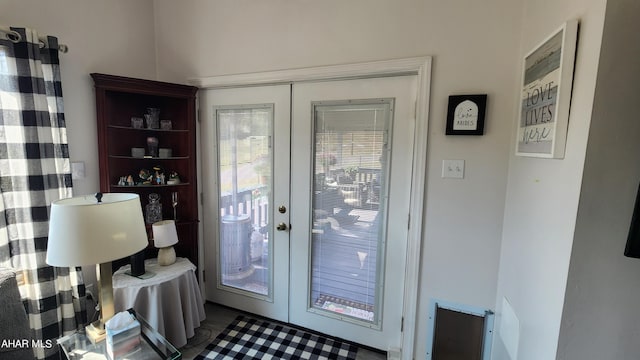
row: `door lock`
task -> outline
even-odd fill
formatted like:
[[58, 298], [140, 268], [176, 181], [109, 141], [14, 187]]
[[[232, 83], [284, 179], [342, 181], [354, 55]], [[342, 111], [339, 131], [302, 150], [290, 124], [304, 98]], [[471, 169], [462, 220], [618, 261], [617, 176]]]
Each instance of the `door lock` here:
[[282, 222], [278, 224], [276, 228], [279, 231], [283, 231], [287, 230], [287, 225], [284, 223]]

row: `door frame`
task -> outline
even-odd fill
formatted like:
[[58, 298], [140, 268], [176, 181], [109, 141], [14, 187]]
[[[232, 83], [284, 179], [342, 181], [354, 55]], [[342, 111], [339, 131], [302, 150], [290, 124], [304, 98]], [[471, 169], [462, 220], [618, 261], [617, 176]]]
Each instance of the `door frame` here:
[[427, 141], [432, 57], [426, 56], [391, 60], [287, 70], [214, 76], [189, 79], [188, 83], [203, 89], [207, 89], [317, 81], [343, 80], [347, 79], [407, 75], [417, 75], [417, 95], [414, 143], [411, 186], [411, 196], [410, 213], [413, 218], [408, 219], [408, 235], [404, 293], [403, 314], [404, 326], [402, 340], [401, 359], [413, 359], [415, 336], [416, 335], [419, 276], [424, 213], [426, 200]]

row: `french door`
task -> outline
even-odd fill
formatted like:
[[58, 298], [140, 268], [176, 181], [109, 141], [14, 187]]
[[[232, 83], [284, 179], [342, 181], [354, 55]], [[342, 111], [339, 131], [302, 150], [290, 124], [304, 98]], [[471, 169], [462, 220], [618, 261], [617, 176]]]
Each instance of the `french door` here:
[[205, 256], [205, 287], [207, 300], [254, 313], [282, 321], [288, 321], [289, 273], [289, 234], [285, 229], [279, 232], [274, 224], [289, 224], [290, 116], [290, 85], [285, 85], [217, 90], [208, 90], [201, 100], [200, 106], [204, 111], [201, 121], [202, 175], [204, 181], [203, 190], [203, 224]]
[[415, 95], [415, 76], [295, 84], [293, 90], [293, 120], [291, 191], [291, 227], [290, 261], [292, 270], [290, 277], [292, 293], [290, 308], [290, 322], [325, 333], [384, 350], [400, 346], [409, 204], [410, 197]]
[[201, 133], [204, 188], [204, 238], [207, 299], [219, 303], [301, 326], [383, 350], [400, 346], [410, 198], [416, 92], [416, 76], [392, 77], [322, 82], [305, 82], [283, 85], [207, 90], [200, 105], [204, 110]]

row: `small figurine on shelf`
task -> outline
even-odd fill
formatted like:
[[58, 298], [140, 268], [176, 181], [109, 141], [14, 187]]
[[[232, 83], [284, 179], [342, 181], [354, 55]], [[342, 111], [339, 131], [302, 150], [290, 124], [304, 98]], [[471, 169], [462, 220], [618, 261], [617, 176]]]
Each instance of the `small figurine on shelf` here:
[[166, 184], [165, 180], [165, 176], [163, 170], [160, 166], [154, 166], [153, 168], [154, 172], [152, 182], [152, 184], [157, 185], [164, 185]]
[[142, 185], [147, 185], [151, 184], [152, 176], [152, 175], [149, 170], [145, 169], [141, 169], [138, 174], [138, 178], [136, 182], [137, 184]]
[[126, 179], [126, 182], [128, 186], [132, 186], [136, 184], [135, 183], [133, 179], [133, 176], [132, 175], [128, 175]]
[[120, 186], [126, 186], [126, 176], [121, 176], [119, 179], [119, 180], [117, 185]]
[[175, 185], [180, 183], [180, 179], [178, 173], [175, 171], [171, 171], [173, 172], [170, 172], [168, 181], [167, 182], [168, 185]]

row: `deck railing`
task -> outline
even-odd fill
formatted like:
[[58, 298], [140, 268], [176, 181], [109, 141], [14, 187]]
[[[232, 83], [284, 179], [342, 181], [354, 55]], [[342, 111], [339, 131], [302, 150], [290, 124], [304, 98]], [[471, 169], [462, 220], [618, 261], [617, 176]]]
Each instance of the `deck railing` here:
[[249, 215], [254, 229], [260, 229], [268, 224], [269, 216], [269, 205], [267, 193], [268, 186], [259, 186], [259, 187], [244, 190], [238, 193], [236, 197], [236, 202], [234, 205], [232, 194], [226, 194], [221, 197], [220, 202], [220, 217], [230, 214], [239, 215]]
[[[269, 218], [269, 207], [268, 186], [264, 185], [256, 187], [242, 190], [235, 196], [236, 201], [235, 205], [232, 194], [228, 193], [224, 194], [220, 200], [220, 215], [250, 215], [254, 229], [260, 229], [268, 224]], [[357, 194], [346, 194], [344, 197], [346, 201], [359, 200], [354, 203], [349, 205], [360, 207], [366, 204], [377, 204], [377, 188], [373, 185], [379, 181], [380, 169], [368, 168], [359, 168], [357, 172], [354, 174], [353, 183], [358, 184], [369, 184], [368, 195], [367, 199], [360, 194], [361, 188], [350, 189], [356, 185], [344, 185], [342, 190], [356, 190]]]

